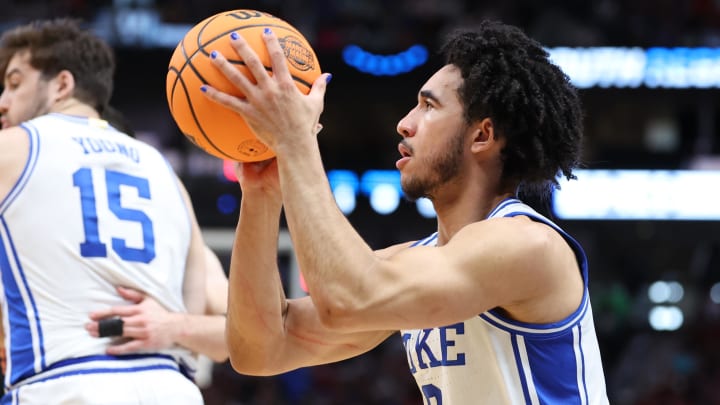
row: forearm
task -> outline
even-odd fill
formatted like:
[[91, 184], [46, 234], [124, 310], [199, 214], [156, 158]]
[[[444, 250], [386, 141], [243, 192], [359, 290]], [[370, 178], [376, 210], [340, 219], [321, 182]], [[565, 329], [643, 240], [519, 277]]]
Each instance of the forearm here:
[[[366, 278], [367, 270], [376, 264], [378, 260], [371, 249], [354, 229], [336, 205], [322, 165], [317, 144], [313, 142], [306, 142], [302, 144], [296, 144], [293, 149], [278, 158], [286, 217], [299, 263], [313, 299], [321, 309], [321, 313], [353, 307], [355, 300], [362, 300], [370, 286]], [[307, 155], [316, 155], [310, 159]]]
[[178, 313], [179, 330], [176, 336], [175, 343], [191, 350], [194, 352], [202, 354], [217, 362], [223, 362], [228, 359], [228, 346], [226, 342], [225, 331], [226, 317], [223, 315], [198, 315], [194, 314]]
[[279, 221], [281, 202], [263, 198], [251, 198], [243, 196], [238, 224], [231, 258], [229, 280], [228, 317], [226, 331], [230, 353], [230, 357], [234, 367], [245, 369], [264, 367], [268, 356], [272, 355], [275, 349], [273, 339], [281, 339], [283, 334], [283, 312], [286, 302], [277, 266], [277, 248]]

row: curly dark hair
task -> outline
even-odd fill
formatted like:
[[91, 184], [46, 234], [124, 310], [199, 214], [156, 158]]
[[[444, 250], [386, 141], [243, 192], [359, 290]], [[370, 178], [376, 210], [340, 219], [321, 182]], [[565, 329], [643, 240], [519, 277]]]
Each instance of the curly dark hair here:
[[520, 29], [494, 21], [483, 21], [475, 30], [462, 29], [450, 34], [441, 48], [445, 63], [458, 66], [464, 82], [458, 90], [459, 96], [464, 106], [465, 118], [468, 123], [488, 117], [492, 120], [497, 136], [506, 140], [502, 155], [504, 163], [501, 181], [506, 185], [517, 185], [519, 193], [549, 195], [553, 187], [558, 187], [558, 176], [562, 174], [569, 179], [575, 178], [571, 170], [578, 165], [583, 131], [583, 121], [581, 105], [577, 92], [561, 69], [548, 60], [548, 54], [539, 43], [525, 35]]
[[79, 100], [92, 106], [101, 114], [108, 104], [113, 90], [113, 77], [115, 70], [115, 60], [113, 52], [109, 45], [89, 31], [81, 29], [79, 20], [64, 18], [49, 20], [40, 20], [6, 31], [0, 38], [0, 77], [4, 77], [10, 60], [17, 52], [30, 51], [30, 65], [41, 71], [44, 78], [49, 79], [64, 70], [71, 72], [76, 84], [74, 95]]

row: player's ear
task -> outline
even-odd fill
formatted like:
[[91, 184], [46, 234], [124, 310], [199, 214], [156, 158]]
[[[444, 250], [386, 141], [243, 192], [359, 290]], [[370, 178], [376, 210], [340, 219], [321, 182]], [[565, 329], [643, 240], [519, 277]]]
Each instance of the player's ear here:
[[51, 89], [53, 93], [53, 100], [56, 102], [64, 100], [70, 98], [74, 95], [75, 86], [75, 82], [74, 75], [70, 71], [66, 70], [62, 70], [51, 80], [50, 84], [52, 87]]
[[473, 135], [472, 148], [471, 146], [473, 152], [480, 152], [491, 148], [495, 142], [495, 135], [493, 121], [489, 118], [483, 118], [483, 119], [475, 122], [471, 125], [472, 137]]

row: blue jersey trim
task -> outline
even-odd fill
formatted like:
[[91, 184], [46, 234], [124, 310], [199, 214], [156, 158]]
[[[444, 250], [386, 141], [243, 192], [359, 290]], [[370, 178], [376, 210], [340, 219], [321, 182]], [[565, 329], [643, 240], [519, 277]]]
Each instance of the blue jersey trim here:
[[[154, 354], [136, 354], [116, 356], [110, 355], [94, 355], [67, 359], [56, 362], [36, 374], [27, 377], [14, 387], [6, 388], [8, 392], [16, 392], [24, 386], [68, 376], [88, 374], [95, 374], [118, 373], [133, 372], [160, 369], [166, 369], [175, 371], [180, 373], [191, 381], [194, 381], [189, 368], [178, 363], [175, 358], [169, 355], [160, 353]], [[144, 364], [128, 365], [124, 367], [110, 367], [106, 364], [93, 364], [93, 363], [110, 361], [115, 362], [127, 362], [135, 360], [157, 360], [162, 362], [157, 364]], [[79, 365], [81, 364], [87, 364], [87, 368], [75, 368], [63, 371], [62, 369], [67, 367]], [[58, 371], [54, 373], [50, 372]]]
[[123, 361], [154, 358], [175, 361], [175, 360], [172, 356], [164, 354], [132, 354], [128, 355], [117, 356], [111, 355], [94, 355], [61, 360], [52, 364], [42, 371], [48, 371], [64, 367], [71, 365], [80, 364], [96, 361]]
[[488, 219], [492, 217], [499, 211], [507, 206], [511, 204], [517, 203], [521, 203], [521, 201], [514, 197], [508, 197], [500, 202], [487, 216], [486, 219]]
[[178, 371], [179, 368], [168, 365], [160, 365], [141, 366], [121, 368], [95, 368], [76, 370], [69, 371], [38, 379], [32, 382], [33, 383], [43, 382], [53, 380], [59, 378], [76, 375], [93, 374], [116, 373], [120, 373], [144, 371], [150, 370], [165, 369], [176, 371]]
[[519, 377], [522, 388], [524, 398], [527, 405], [531, 403], [529, 391], [529, 388], [527, 384], [527, 377], [525, 374], [525, 370], [522, 364], [518, 341], [521, 338], [517, 335], [511, 335], [511, 341], [512, 347], [517, 369], [519, 374]]
[[[24, 378], [29, 374], [33, 374], [35, 366], [35, 350], [33, 344], [31, 320], [28, 319], [26, 305], [20, 288], [24, 289], [34, 313], [34, 319], [40, 355], [40, 367], [45, 369], [46, 363], [42, 327], [34, 297], [29, 287], [5, 219], [0, 216], [2, 227], [0, 231], [0, 263], [2, 267], [2, 275], [5, 297], [8, 303], [9, 317], [8, 322], [12, 324], [10, 336], [9, 359], [11, 372], [10, 379], [11, 384]], [[18, 285], [12, 271], [11, 258], [14, 260], [22, 286]], [[6, 251], [4, 247], [6, 244], [10, 246], [11, 254]], [[26, 358], [28, 352], [33, 354], [31, 358]], [[29, 352], [26, 345], [31, 345]]]
[[11, 392], [6, 392], [0, 399], [0, 405], [14, 405], [19, 404], [19, 392], [15, 391], [9, 391]]
[[580, 354], [580, 358], [581, 360], [580, 365], [582, 369], [581, 372], [581, 376], [585, 400], [585, 404], [589, 404], [588, 389], [586, 378], [586, 372], [584, 352], [582, 344], [583, 340], [582, 332], [582, 328], [578, 327], [578, 346]]
[[5, 198], [0, 203], [0, 215], [2, 215], [15, 199], [27, 183], [36, 165], [40, 147], [40, 143], [38, 133], [36, 128], [26, 123], [19, 126], [27, 132], [29, 139], [29, 154], [24, 168], [15, 184]]
[[484, 320], [497, 328], [513, 334], [518, 334], [527, 337], [535, 337], [539, 336], [548, 337], [552, 337], [559, 336], [565, 333], [574, 326], [579, 325], [589, 306], [589, 302], [587, 290], [583, 294], [582, 302], [576, 311], [561, 321], [552, 323], [537, 324], [522, 322], [506, 318], [500, 314], [498, 310], [494, 309], [478, 315]]
[[[575, 333], [568, 334], [548, 341], [544, 339], [525, 339], [525, 346], [528, 362], [528, 366], [531, 371], [534, 390], [541, 403], [570, 405], [581, 404], [582, 394], [581, 390], [586, 387], [578, 386], [582, 370], [577, 368], [584, 366], [578, 360], [579, 355], [576, 351]], [[577, 326], [574, 330], [580, 330]], [[581, 344], [579, 339], [577, 345]], [[553, 359], [549, 363], [548, 359]]]
[[143, 359], [151, 359], [153, 358], [167, 360], [177, 363], [179, 371], [189, 379], [193, 380], [192, 376], [196, 371], [183, 362], [178, 362], [173, 356], [156, 352], [155, 354], [140, 354], [118, 355], [97, 355], [87, 356], [62, 360], [54, 363], [42, 371], [49, 371], [68, 366], [96, 361], [123, 361]]
[[420, 245], [425, 246], [436, 240], [438, 236], [438, 232], [436, 232], [423, 239], [417, 241], [411, 244], [409, 247], [413, 247], [418, 246]]

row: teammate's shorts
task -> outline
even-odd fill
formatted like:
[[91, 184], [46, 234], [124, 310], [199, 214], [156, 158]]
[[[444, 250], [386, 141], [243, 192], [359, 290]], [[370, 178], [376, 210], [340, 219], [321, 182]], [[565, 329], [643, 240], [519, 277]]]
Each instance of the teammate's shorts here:
[[177, 364], [172, 359], [158, 356], [149, 356], [120, 360], [107, 360], [101, 359], [76, 363], [70, 362], [59, 367], [53, 367], [49, 370], [31, 377], [12, 387], [0, 400], [0, 404], [36, 405], [63, 404], [113, 405], [148, 404], [199, 405], [203, 404], [203, 398], [197, 385], [181, 372]]

